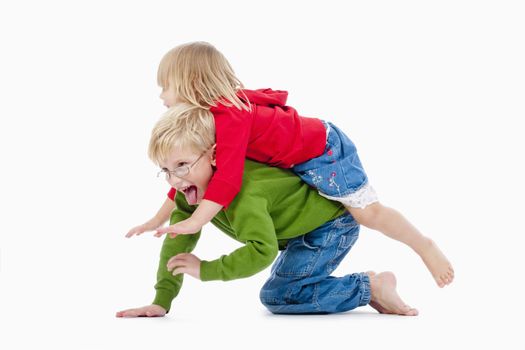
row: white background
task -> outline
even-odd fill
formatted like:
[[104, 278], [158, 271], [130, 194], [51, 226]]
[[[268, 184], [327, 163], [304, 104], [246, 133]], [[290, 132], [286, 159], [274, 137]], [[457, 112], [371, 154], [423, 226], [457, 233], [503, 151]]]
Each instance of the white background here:
[[[464, 347], [523, 349], [523, 265], [524, 127], [525, 63], [523, 5], [516, 1], [428, 1], [291, 2], [269, 0], [256, 2], [208, 1], [150, 1], [146, 2], [2, 1], [0, 5], [0, 140], [1, 144], [0, 345], [2, 349], [52, 348], [83, 349], [206, 348], [379, 348], [432, 349]], [[208, 40], [226, 55], [243, 83], [250, 88], [270, 87], [290, 91], [288, 103], [305, 115], [329, 119], [347, 132], [357, 145], [366, 170], [383, 203], [399, 210], [424, 233], [435, 239], [453, 263], [457, 278], [451, 287], [438, 289], [420, 259], [408, 248], [366, 228], [337, 274], [369, 270], [396, 272], [401, 296], [421, 314], [413, 318], [380, 315], [367, 306], [345, 314], [321, 316], [273, 316], [258, 302], [258, 292], [269, 270], [243, 281], [203, 283], [188, 277], [168, 316], [161, 319], [115, 319], [118, 310], [152, 302], [160, 240], [147, 235], [127, 240], [123, 234], [152, 216], [164, 201], [168, 186], [155, 178], [156, 168], [145, 155], [152, 126], [164, 110], [156, 83], [156, 68], [163, 54], [175, 45], [194, 40]], [[234, 249], [238, 245], [207, 225], [195, 254], [209, 260]]]

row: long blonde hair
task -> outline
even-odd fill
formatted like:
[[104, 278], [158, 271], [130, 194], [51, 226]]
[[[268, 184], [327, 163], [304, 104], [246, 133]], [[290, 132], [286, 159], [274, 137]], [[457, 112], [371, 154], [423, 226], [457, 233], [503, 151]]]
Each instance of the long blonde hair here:
[[212, 147], [215, 142], [215, 127], [213, 115], [208, 109], [204, 109], [200, 107], [186, 103], [178, 103], [163, 114], [152, 130], [148, 151], [148, 155], [151, 160], [157, 164], [166, 161], [174, 147], [183, 148], [188, 148], [197, 153], [203, 152]]
[[227, 106], [232, 106], [249, 111], [251, 110], [248, 100], [244, 103], [236, 94], [243, 86], [239, 79], [235, 76], [233, 69], [223, 54], [212, 45], [206, 42], [199, 41], [180, 45], [172, 49], [164, 55], [159, 65], [157, 76], [159, 86], [166, 89], [172, 84], [178, 97], [184, 101], [203, 108], [210, 108], [219, 102]]

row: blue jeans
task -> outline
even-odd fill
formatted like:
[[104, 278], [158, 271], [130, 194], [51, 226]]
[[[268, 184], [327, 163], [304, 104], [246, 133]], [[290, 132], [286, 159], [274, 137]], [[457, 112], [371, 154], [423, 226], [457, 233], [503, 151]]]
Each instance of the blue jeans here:
[[371, 295], [369, 277], [364, 273], [355, 273], [340, 277], [330, 276], [355, 243], [359, 234], [359, 225], [351, 215], [347, 213], [306, 234], [289, 240], [287, 247], [282, 251], [272, 267], [270, 277], [265, 283], [260, 292], [260, 301], [274, 314], [303, 314], [344, 312], [369, 303]]

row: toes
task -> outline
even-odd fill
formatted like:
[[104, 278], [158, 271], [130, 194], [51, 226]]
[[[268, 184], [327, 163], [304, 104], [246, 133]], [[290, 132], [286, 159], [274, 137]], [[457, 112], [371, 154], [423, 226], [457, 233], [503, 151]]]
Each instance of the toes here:
[[414, 308], [411, 309], [407, 312], [404, 314], [407, 316], [417, 316], [418, 314], [418, 310]]
[[441, 280], [445, 286], [453, 282], [454, 277], [453, 273], [448, 272], [448, 273], [445, 274], [441, 276]]
[[398, 311], [399, 314], [406, 314], [412, 309], [407, 305], [403, 305]]
[[415, 316], [418, 314], [418, 310], [409, 306], [409, 305], [404, 304], [406, 305], [403, 305], [399, 313], [397, 314], [402, 315], [411, 316]]

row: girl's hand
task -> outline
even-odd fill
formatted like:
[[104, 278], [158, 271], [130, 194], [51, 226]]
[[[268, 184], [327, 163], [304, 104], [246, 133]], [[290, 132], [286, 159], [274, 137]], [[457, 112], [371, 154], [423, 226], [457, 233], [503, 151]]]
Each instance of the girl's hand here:
[[157, 228], [155, 235], [157, 237], [161, 237], [163, 234], [170, 233], [170, 237], [173, 238], [180, 234], [193, 234], [201, 230], [202, 226], [191, 218], [186, 219], [170, 226], [165, 227]]
[[195, 278], [200, 280], [200, 270], [201, 260], [194, 255], [190, 253], [182, 253], [172, 257], [168, 262], [167, 265], [168, 272], [169, 270], [174, 276], [178, 274], [183, 273], [188, 274]]

